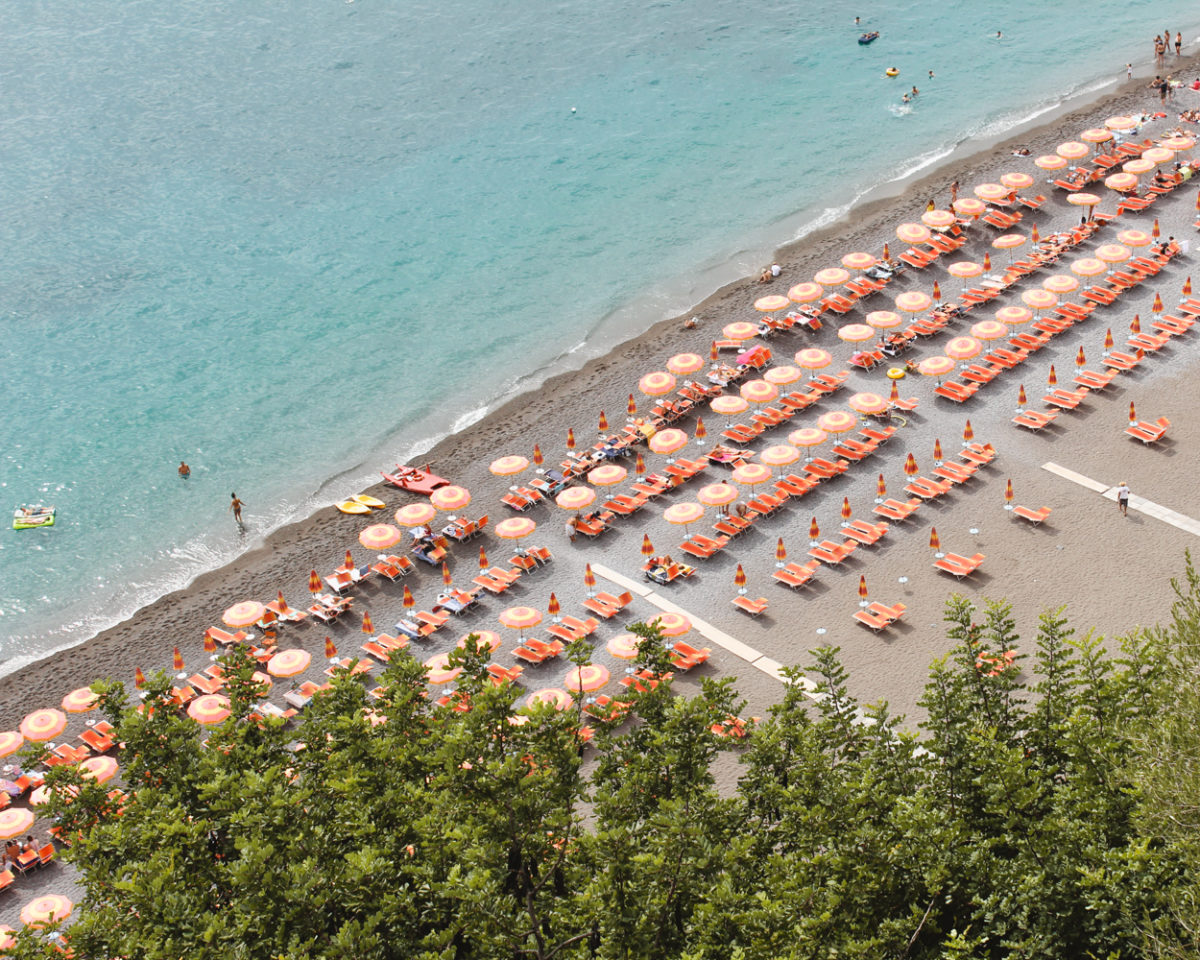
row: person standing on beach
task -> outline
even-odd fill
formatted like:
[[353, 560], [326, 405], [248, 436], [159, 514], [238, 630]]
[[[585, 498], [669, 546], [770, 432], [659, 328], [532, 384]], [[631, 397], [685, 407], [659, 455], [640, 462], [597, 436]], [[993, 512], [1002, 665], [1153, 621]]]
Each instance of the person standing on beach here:
[[239, 526], [243, 525], [241, 512], [244, 504], [238, 497], [236, 493], [231, 493], [231, 500], [230, 509], [233, 513], [235, 520]]
[[950, 190], [950, 194], [951, 206], [958, 200], [959, 181], [956, 180], [951, 183], [949, 190]]
[[1132, 64], [1127, 62], [1126, 67], [1127, 79], [1132, 79], [1133, 77]]
[[1123, 516], [1127, 516], [1128, 505], [1130, 494], [1130, 490], [1125, 481], [1122, 479], [1117, 488], [1117, 500], [1118, 506]]
[[181, 461], [178, 470], [178, 475], [183, 479], [187, 479], [190, 475], [190, 468], [185, 461]]

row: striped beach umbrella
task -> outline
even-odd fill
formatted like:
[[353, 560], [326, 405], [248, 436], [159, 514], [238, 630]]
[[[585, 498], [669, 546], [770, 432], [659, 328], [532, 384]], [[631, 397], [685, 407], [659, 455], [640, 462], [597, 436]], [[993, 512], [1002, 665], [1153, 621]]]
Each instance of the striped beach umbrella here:
[[1009, 331], [1006, 325], [997, 320], [984, 320], [972, 325], [970, 329], [970, 334], [977, 339], [987, 341], [1002, 339], [1008, 335]]
[[696, 422], [693, 434], [698, 447], [704, 446], [703, 442], [707, 435], [707, 431], [702, 418], [698, 416]]
[[776, 560], [776, 567], [781, 568], [786, 565], [787, 553], [783, 538], [779, 536], [777, 543], [775, 554]]
[[760, 462], [768, 466], [777, 467], [787, 466], [797, 461], [800, 457], [800, 451], [791, 445], [785, 444], [777, 444], [764, 449], [759, 456]]
[[451, 512], [465, 509], [471, 502], [471, 494], [466, 488], [456, 485], [448, 485], [433, 491], [430, 495], [430, 501], [435, 508], [444, 512]]
[[608, 421], [604, 411], [602, 409], [599, 413], [598, 422], [598, 432], [603, 435], [607, 433], [610, 429]]
[[919, 291], [908, 291], [898, 295], [894, 302], [897, 310], [907, 313], [919, 313], [929, 309], [932, 305], [932, 298], [928, 295]]
[[[99, 697], [87, 686], [75, 689], [64, 696], [60, 705], [62, 710], [68, 713], [81, 713], [89, 711], [95, 707]], [[5, 755], [0, 751], [0, 756]], [[4, 737], [0, 733], [0, 738]]]
[[814, 277], [814, 282], [823, 286], [838, 286], [847, 282], [851, 276], [847, 270], [836, 267], [831, 268], [826, 268], [817, 272]]
[[903, 469], [906, 475], [913, 476], [919, 472], [919, 468], [915, 459], [914, 453], [909, 452], [906, 458]]
[[968, 418], [965, 423], [962, 435], [963, 444], [964, 446], [970, 443], [974, 438], [974, 432], [970, 421]]
[[853, 395], [847, 400], [847, 405], [859, 412], [865, 414], [873, 414], [880, 413], [887, 409], [887, 401], [878, 394], [869, 392], [861, 392]]
[[980, 199], [986, 202], [1002, 200], [1006, 199], [1010, 194], [1010, 189], [998, 183], [982, 183], [973, 188], [974, 194]]
[[987, 211], [987, 205], [982, 201], [973, 197], [967, 197], [956, 200], [952, 205], [954, 212], [962, 216], [969, 216], [975, 218], [982, 216]]
[[79, 766], [79, 770], [84, 777], [95, 781], [101, 784], [108, 782], [116, 775], [119, 769], [119, 765], [116, 759], [110, 756], [96, 756], [84, 760]]
[[940, 558], [944, 555], [940, 550], [940, 539], [937, 533], [936, 527], [931, 527], [929, 542], [929, 547], [935, 551], [935, 557]]
[[1192, 285], [1190, 275], [1186, 278], [1182, 287], [1181, 292], [1184, 297], [1190, 297], [1192, 293]]
[[745, 412], [749, 407], [749, 402], [739, 395], [722, 395], [710, 401], [710, 409], [718, 415], [733, 416]]
[[935, 438], [933, 457], [935, 464], [940, 465], [943, 459], [942, 449], [940, 441], [940, 438]]
[[[407, 610], [411, 610], [415, 605], [415, 597], [407, 584], [403, 586], [402, 597], [402, 606]], [[336, 656], [336, 649], [332, 654], [327, 653], [326, 656]], [[327, 649], [328, 647], [329, 637], [327, 639]]]
[[524, 630], [536, 626], [542, 622], [543, 616], [540, 610], [529, 606], [515, 606], [502, 611], [499, 616], [500, 622], [507, 627], [519, 630], [523, 636]]
[[1057, 170], [1065, 168], [1069, 164], [1066, 159], [1056, 155], [1044, 155], [1034, 159], [1034, 165], [1043, 170]]
[[324, 649], [325, 657], [330, 660], [336, 660], [338, 656], [338, 651], [336, 645], [330, 636], [326, 636], [324, 640]]
[[20, 912], [20, 918], [23, 924], [32, 928], [38, 928], [68, 919], [73, 911], [74, 904], [71, 900], [64, 896], [57, 894], [44, 894], [29, 902]]
[[641, 548], [642, 555], [648, 558], [654, 555], [654, 547], [647, 533], [644, 533]]
[[701, 519], [704, 515], [704, 508], [701, 504], [693, 502], [682, 502], [666, 508], [663, 512], [663, 519], [674, 525], [681, 525], [685, 527]]
[[594, 486], [609, 486], [618, 484], [627, 478], [627, 469], [616, 464], [608, 463], [592, 469], [587, 476], [588, 482]]
[[136, 689], [143, 689], [146, 685], [146, 680], [141, 667], [135, 667], [135, 677], [134, 681]]
[[188, 706], [187, 711], [189, 716], [199, 724], [208, 725], [220, 723], [227, 719], [231, 713], [229, 699], [222, 694], [205, 694], [192, 701]]
[[440, 653], [424, 661], [423, 665], [426, 670], [427, 683], [434, 685], [439, 685], [451, 682], [458, 677], [462, 671], [462, 667], [451, 667], [449, 663], [449, 653]]
[[875, 330], [871, 326], [864, 324], [851, 324], [838, 329], [838, 337], [844, 341], [849, 342], [864, 342], [872, 339], [877, 335]]
[[0, 812], [0, 839], [7, 839], [25, 833], [33, 824], [35, 817], [32, 811], [26, 808], [10, 807]]
[[[535, 521], [524, 517], [511, 517], [496, 524], [493, 531], [496, 536], [502, 539], [508, 539], [519, 540], [532, 534], [536, 529], [537, 525]], [[484, 550], [481, 546], [481, 555]]]
[[222, 616], [222, 620], [226, 625], [237, 628], [252, 625], [262, 618], [265, 612], [265, 606], [257, 601], [247, 600], [238, 603], [225, 610]]
[[308, 668], [311, 662], [311, 655], [306, 651], [299, 649], [287, 649], [274, 654], [267, 662], [267, 672], [272, 676], [284, 678], [294, 676], [303, 672]]
[[1130, 322], [1130, 330], [1131, 334], [1136, 335], [1141, 333], [1140, 319], [1140, 315], [1135, 313]]
[[566, 690], [556, 687], [545, 687], [535, 691], [526, 698], [526, 707], [533, 708], [546, 704], [552, 706], [555, 710], [562, 711], [567, 709], [573, 704], [573, 698]]
[[792, 302], [802, 304], [814, 302], [821, 299], [824, 295], [824, 289], [820, 284], [813, 282], [803, 282], [793, 286], [788, 290], [787, 295]]
[[1085, 158], [1090, 153], [1090, 149], [1086, 144], [1076, 141], [1068, 141], [1058, 146], [1055, 152], [1061, 157], [1068, 160]]
[[1164, 308], [1162, 299], [1160, 294], [1156, 291], [1153, 303], [1151, 308], [1153, 313], [1161, 313]]
[[753, 304], [755, 310], [765, 313], [773, 313], [783, 309], [789, 306], [790, 302], [787, 297], [777, 294], [773, 294], [757, 298]]
[[451, 586], [453, 581], [452, 573], [447, 563], [443, 562], [442, 565], [442, 578], [444, 586]]
[[1043, 288], [1033, 288], [1022, 292], [1021, 297], [1022, 302], [1031, 309], [1040, 311], [1050, 309], [1058, 305], [1058, 298], [1053, 292]]
[[1018, 325], [1030, 321], [1033, 317], [1032, 312], [1025, 307], [1013, 305], [1001, 308], [995, 314], [997, 322], [1006, 325]]
[[587, 588], [589, 597], [594, 595], [594, 589], [596, 585], [596, 578], [589, 563], [585, 564], [584, 583]]
[[501, 644], [501, 639], [499, 634], [491, 630], [484, 629], [480, 630], [473, 630], [466, 634], [457, 641], [456, 648], [465, 649], [467, 645], [467, 638], [471, 636], [475, 637], [476, 648], [481, 651], [494, 652]]
[[362, 617], [361, 631], [369, 636], [374, 636], [374, 629], [371, 617], [370, 616], [369, 611], [364, 611]]
[[653, 371], [642, 376], [638, 383], [639, 391], [648, 396], [662, 396], [675, 389], [677, 382], [673, 375], [664, 371]]
[[969, 279], [982, 275], [984, 271], [982, 265], [978, 263], [970, 261], [961, 261], [949, 265], [947, 269], [950, 274], [962, 279]]
[[834, 410], [821, 415], [817, 422], [819, 428], [827, 433], [842, 433], [855, 429], [858, 424], [858, 418], [853, 414], [843, 410]]
[[1013, 510], [1013, 501], [1014, 497], [1012, 481], [1010, 477], [1006, 483], [1006, 487], [1004, 496], [1005, 500], [1005, 510]]
[[708, 506], [722, 506], [731, 503], [737, 499], [738, 493], [737, 489], [724, 481], [707, 485], [699, 490], [696, 495], [699, 502]]
[[[789, 434], [788, 439], [790, 443], [798, 447], [804, 447], [811, 454], [811, 448], [818, 446], [826, 440], [828, 435], [823, 429], [808, 427], [799, 429]], [[808, 455], [807, 460], [811, 461], [812, 457]]]
[[735, 585], [738, 587], [738, 594], [746, 594], [746, 585], [747, 579], [742, 564], [738, 563], [736, 567], [734, 578]]
[[315, 569], [310, 572], [308, 587], [309, 591], [314, 594], [320, 593], [322, 591], [323, 587], [321, 579]]
[[639, 476], [643, 475], [646, 471], [646, 467], [644, 458], [642, 452], [638, 451], [635, 460], [635, 473]]
[[13, 730], [0, 732], [0, 757], [8, 756], [21, 749], [25, 742], [25, 738], [20, 732]]
[[943, 230], [954, 225], [956, 221], [955, 214], [949, 210], [935, 209], [931, 211], [927, 211], [921, 215], [921, 220], [924, 225], [932, 229]]
[[893, 329], [903, 324], [903, 318], [893, 311], [889, 311], [879, 310], [868, 313], [865, 318], [866, 324], [876, 330]]
[[832, 354], [820, 348], [806, 348], [796, 352], [793, 359], [801, 368], [812, 370], [821, 369], [828, 366], [832, 363]]
[[[216, 641], [207, 631], [204, 636], [203, 649], [206, 654], [213, 654], [216, 650]], [[319, 586], [317, 592], [319, 592]]]
[[1130, 400], [1129, 409], [1129, 421], [1131, 424], [1137, 422], [1137, 416], [1134, 402]]
[[875, 501], [877, 504], [885, 502], [887, 498], [887, 489], [884, 474], [880, 473], [877, 480], [877, 493]]
[[1104, 355], [1107, 356], [1112, 349], [1114, 343], [1114, 339], [1112, 333], [1111, 328], [1107, 328], [1104, 343]]
[[672, 612], [665, 612], [656, 616], [649, 621], [649, 625], [657, 628], [664, 637], [677, 637], [685, 635], [690, 630], [692, 625], [690, 619], [684, 614]]
[[723, 335], [728, 339], [741, 341], [745, 341], [754, 338], [758, 332], [758, 325], [747, 321], [738, 321], [726, 325], [722, 329]]
[[1022, 383], [1019, 387], [1018, 400], [1018, 411], [1023, 411], [1023, 410], [1027, 404], [1027, 397], [1024, 385]]
[[573, 451], [576, 447], [576, 442], [573, 431], [573, 428], [568, 428], [565, 446], [568, 451]]
[[184, 659], [178, 647], [177, 646], [173, 648], [173, 669], [177, 672], [184, 671]]
[[860, 574], [860, 581], [858, 589], [858, 593], [860, 598], [859, 605], [861, 607], [866, 607], [868, 604], [868, 599], [869, 595], [867, 585], [865, 579], [865, 574]]
[[963, 360], [972, 358], [982, 352], [982, 345], [976, 338], [968, 336], [953, 337], [944, 347], [945, 355], [955, 360]]
[[842, 266], [851, 270], [866, 270], [873, 266], [877, 263], [877, 259], [872, 255], [866, 252], [856, 251], [844, 255], [841, 259]]
[[733, 482], [743, 485], [752, 486], [766, 482], [771, 479], [772, 474], [769, 468], [760, 464], [748, 463], [734, 469], [732, 476]]
[[811, 519], [809, 531], [810, 539], [810, 545], [815, 547], [819, 544], [820, 532], [820, 528], [815, 514]]
[[656, 453], [670, 455], [680, 450], [687, 445], [689, 438], [685, 432], [676, 428], [667, 428], [656, 433], [649, 441], [649, 448]]
[[1011, 189], [1019, 190], [1028, 188], [1034, 185], [1035, 181], [1031, 175], [1023, 172], [1011, 172], [1003, 174], [1000, 178], [1000, 183]]
[[696, 353], [681, 353], [671, 357], [667, 362], [667, 371], [677, 375], [685, 375], [697, 372], [705, 367], [705, 360]]
[[778, 386], [764, 379], [749, 380], [741, 386], [739, 392], [742, 397], [749, 402], [759, 404], [767, 403], [777, 398], [779, 394]]
[[778, 387], [796, 382], [803, 378], [803, 373], [798, 367], [789, 365], [770, 368], [763, 375], [763, 379], [767, 382]]
[[366, 527], [359, 535], [359, 541], [365, 548], [375, 550], [382, 550], [393, 546], [401, 540], [403, 535], [399, 528], [390, 524], [376, 524]]
[[395, 513], [395, 520], [400, 526], [407, 527], [421, 526], [427, 524], [435, 518], [437, 511], [429, 501], [409, 504], [400, 508]]
[[529, 467], [530, 461], [525, 457], [517, 455], [507, 455], [492, 461], [488, 469], [491, 473], [498, 476], [508, 476], [520, 473]]
[[1045, 277], [1041, 283], [1044, 289], [1058, 295], [1073, 292], [1079, 287], [1079, 281], [1074, 277], [1064, 274], [1056, 274]]
[[541, 466], [544, 462], [544, 456], [538, 444], [535, 444], [533, 448], [532, 461], [535, 466]]
[[940, 302], [942, 297], [941, 296], [940, 285], [936, 280], [933, 285], [932, 297], [935, 302]]
[[1081, 344], [1078, 349], [1075, 360], [1076, 365], [1081, 369], [1086, 365], [1086, 358], [1083, 346]]
[[636, 659], [638, 652], [638, 645], [641, 638], [634, 634], [624, 633], [609, 639], [606, 645], [606, 650], [613, 656], [619, 659], [628, 660]]
[[590, 692], [600, 689], [608, 683], [611, 676], [610, 672], [606, 667], [596, 664], [587, 664], [570, 669], [564, 678], [564, 684], [568, 690], [579, 692]]
[[842, 526], [848, 526], [852, 516], [852, 509], [849, 503], [848, 497], [844, 497], [840, 512], [843, 521]]
[[552, 592], [549, 598], [547, 610], [553, 622], [558, 623], [561, 619], [560, 615], [561, 607], [555, 593]]
[[950, 373], [955, 368], [955, 360], [947, 356], [932, 356], [921, 360], [917, 366], [918, 372], [925, 376], [935, 377], [939, 380]]
[[923, 243], [928, 241], [931, 235], [929, 229], [922, 224], [914, 223], [903, 223], [898, 226], [895, 231], [897, 238], [907, 243]]

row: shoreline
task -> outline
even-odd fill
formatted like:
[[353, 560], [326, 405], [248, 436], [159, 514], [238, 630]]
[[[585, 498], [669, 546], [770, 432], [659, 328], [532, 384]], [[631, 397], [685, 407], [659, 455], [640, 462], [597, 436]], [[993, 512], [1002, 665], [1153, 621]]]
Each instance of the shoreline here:
[[[617, 413], [612, 373], [623, 370], [615, 394], [623, 394], [649, 358], [682, 349], [681, 318], [697, 316], [701, 332], [690, 337], [706, 339], [720, 324], [752, 316], [751, 300], [765, 292], [778, 292], [827, 264], [826, 254], [862, 247], [878, 253], [879, 237], [900, 220], [916, 218], [916, 205], [927, 196], [944, 196], [949, 181], [975, 182], [983, 170], [1002, 168], [1013, 146], [1024, 143], [1035, 154], [1051, 151], [1065, 130], [1076, 130], [1099, 112], [1118, 113], [1135, 104], [1141, 111], [1152, 106], [1151, 94], [1140, 78], [1117, 82], [1117, 88], [1037, 117], [1033, 126], [956, 149], [944, 160], [907, 178], [878, 186], [881, 195], [866, 197], [844, 216], [780, 247], [775, 257], [785, 268], [780, 282], [760, 286], [751, 276], [730, 281], [678, 316], [665, 318], [587, 361], [578, 370], [548, 371], [545, 380], [502, 402], [466, 428], [441, 439], [428, 452], [412, 459], [432, 463], [436, 471], [471, 488], [470, 477], [500, 453], [522, 451], [537, 439], [545, 445], [555, 426], [572, 426], [586, 438], [591, 425], [569, 415], [602, 408]], [[226, 565], [199, 574], [186, 586], [149, 603], [129, 617], [79, 643], [50, 653], [0, 676], [6, 703], [22, 702], [21, 689], [53, 687], [62, 690], [88, 683], [106, 669], [117, 675], [131, 675], [133, 666], [157, 664], [174, 643], [197, 648], [203, 627], [219, 622], [220, 610], [245, 596], [272, 595], [279, 587], [294, 595], [310, 568], [332, 566], [351, 542], [361, 521], [323, 506], [307, 517], [280, 527]], [[410, 500], [380, 482], [364, 491], [387, 500], [391, 508]], [[1194, 71], [1200, 57], [1183, 57], [1175, 72]], [[500, 517], [490, 502], [469, 515], [485, 511]], [[1184, 104], [1175, 103], [1167, 116], [1172, 118]], [[14, 719], [7, 709], [0, 723]]]

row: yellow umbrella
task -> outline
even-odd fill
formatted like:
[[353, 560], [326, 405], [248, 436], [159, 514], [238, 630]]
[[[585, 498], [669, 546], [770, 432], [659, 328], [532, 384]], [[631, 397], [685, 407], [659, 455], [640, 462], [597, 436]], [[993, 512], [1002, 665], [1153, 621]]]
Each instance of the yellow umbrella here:
[[681, 353], [670, 358], [666, 364], [668, 371], [674, 374], [681, 375], [691, 374], [704, 368], [706, 361], [696, 353]]
[[1018, 325], [1027, 322], [1032, 319], [1033, 315], [1031, 311], [1026, 308], [1014, 305], [1002, 308], [996, 311], [996, 320], [1002, 324], [1009, 325]]
[[860, 413], [869, 414], [880, 413], [887, 409], [887, 401], [879, 395], [871, 392], [862, 392], [852, 395], [847, 401], [847, 405]]
[[814, 281], [818, 284], [825, 286], [837, 286], [846, 283], [850, 278], [849, 272], [841, 268], [827, 268], [818, 272], [814, 277]]
[[1005, 325], [997, 321], [981, 321], [971, 326], [970, 331], [971, 335], [980, 340], [994, 340], [1001, 339], [1007, 336], [1009, 331]]
[[913, 313], [923, 312], [932, 306], [932, 297], [920, 291], [908, 291], [897, 296], [895, 300], [895, 307], [902, 312]]
[[1068, 166], [1068, 162], [1065, 158], [1055, 155], [1043, 155], [1034, 160], [1034, 164], [1041, 169], [1046, 170], [1058, 170]]
[[397, 527], [389, 524], [375, 524], [364, 529], [359, 535], [359, 542], [366, 548], [376, 550], [382, 550], [392, 546], [399, 542], [403, 535]]

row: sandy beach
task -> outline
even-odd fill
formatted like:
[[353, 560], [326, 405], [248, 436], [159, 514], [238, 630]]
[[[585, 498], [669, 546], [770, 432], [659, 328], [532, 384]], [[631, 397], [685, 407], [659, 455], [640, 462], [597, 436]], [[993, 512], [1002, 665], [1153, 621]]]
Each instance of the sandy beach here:
[[[1121, 345], [1134, 312], [1147, 323], [1156, 291], [1171, 308], [1190, 270], [1191, 256], [1184, 253], [1155, 278], [1064, 334], [962, 406], [936, 397], [929, 378], [908, 378], [901, 393], [921, 400], [909, 424], [875, 455], [761, 523], [682, 584], [660, 589], [680, 606], [783, 665], [804, 665], [817, 645], [837, 645], [850, 672], [852, 692], [864, 700], [884, 699], [912, 718], [930, 662], [948, 649], [940, 623], [944, 600], [953, 593], [1012, 601], [1020, 629], [1032, 634], [1040, 611], [1066, 604], [1077, 629], [1118, 635], [1164, 618], [1191, 534], [1134, 509], [1123, 519], [1113, 502], [1042, 468], [1049, 461], [1110, 486], [1127, 479], [1135, 494], [1185, 515], [1197, 514], [1179, 466], [1200, 437], [1200, 424], [1186, 415], [1197, 394], [1189, 369], [1200, 349], [1200, 334], [1186, 334], [1037, 435], [1011, 425], [1020, 383], [1037, 410], [1051, 363], [1068, 383], [1081, 344], [1095, 369], [1107, 327]], [[474, 495], [467, 517], [488, 513], [492, 524], [512, 514], [498, 502], [510, 482], [487, 472], [490, 461], [507, 453], [529, 455], [537, 442], [556, 465], [569, 427], [583, 443], [594, 441], [599, 411], [619, 423], [638, 378], [684, 350], [707, 356], [709, 343], [730, 321], [755, 319], [752, 301], [767, 292], [781, 293], [853, 250], [903, 250], [893, 228], [919, 218], [929, 197], [946, 207], [949, 182], [960, 181], [963, 194], [1011, 169], [1034, 173], [1049, 201], [1014, 228], [1025, 234], [1034, 223], [1043, 236], [1078, 222], [1079, 213], [1030, 161], [1111, 115], [1156, 110], [1157, 96], [1136, 79], [1115, 94], [926, 175], [893, 200], [877, 201], [778, 254], [783, 276], [769, 285], [747, 280], [724, 287], [685, 315], [698, 318], [696, 330], [684, 330], [681, 317], [663, 322], [574, 373], [565, 374], [439, 444], [423, 461]], [[167, 670], [176, 644], [191, 670], [207, 664], [202, 635], [234, 601], [272, 598], [280, 589], [294, 606], [307, 605], [308, 571], [331, 572], [349, 547], [360, 564], [375, 559], [356, 539], [368, 520], [326, 509], [269, 537], [264, 545], [75, 648], [0, 679], [0, 729], [11, 728], [34, 707], [56, 705], [65, 692], [107, 675], [131, 681], [135, 667]], [[411, 649], [423, 659], [446, 650], [468, 629], [498, 629], [497, 614], [514, 603], [545, 609], [552, 590], [567, 613], [582, 615], [584, 564], [593, 561], [640, 581], [642, 534], [673, 554], [684, 533], [661, 520], [662, 506], [693, 499], [696, 488], [727, 475], [711, 466], [701, 479], [677, 489], [595, 541], [565, 539], [562, 510], [544, 503], [527, 514], [540, 525], [528, 542], [551, 548], [554, 562]], [[794, 593], [773, 582], [776, 539], [782, 536], [792, 559], [804, 559], [813, 515], [827, 536], [836, 534], [843, 496], [861, 517], [873, 507], [878, 474], [898, 496], [904, 456], [912, 451], [924, 473], [932, 468], [935, 439], [952, 455], [969, 417], [977, 440], [994, 445], [998, 458], [971, 480], [838, 568], [822, 567], [814, 586]], [[374, 578], [354, 590], [354, 611], [329, 628], [313, 621], [281, 631], [279, 646], [312, 652], [316, 677], [327, 633], [345, 655], [359, 652], [361, 613], [369, 610], [378, 631], [388, 630], [401, 613], [402, 586]], [[1018, 299], [1020, 292], [1126, 228], [1146, 229], [1158, 218], [1163, 236], [1192, 237], [1196, 188], [1187, 184], [1146, 212], [1122, 216], [1054, 270], [1045, 270], [949, 328], [955, 334]], [[1005, 257], [988, 246], [999, 231], [979, 223], [963, 250], [924, 271], [909, 270], [864, 304], [866, 310], [889, 309], [898, 292], [930, 289], [936, 279], [949, 297], [960, 283], [945, 273], [946, 261]], [[779, 695], [778, 681], [718, 647], [706, 671], [736, 677], [749, 714], [761, 714]], [[862, 319], [859, 308], [815, 335], [797, 330], [767, 340], [779, 365], [804, 346], [830, 349], [840, 370], [852, 351], [835, 337], [837, 325]], [[908, 605], [900, 626], [879, 636], [853, 622], [860, 574], [866, 577], [873, 599]], [[879, 369], [853, 372], [845, 390], [757, 444], [776, 443], [861, 389], [885, 394], [890, 384]], [[945, 550], [987, 556], [978, 574], [959, 582], [933, 569], [929, 527], [936, 526]], [[507, 544], [487, 536], [450, 551], [456, 584], [470, 583], [481, 542], [495, 564], [507, 564]], [[1144, 419], [1171, 418], [1167, 441], [1148, 448], [1123, 434], [1130, 400]], [[651, 616], [656, 610], [637, 599], [625, 614], [596, 631], [597, 659], [618, 673], [623, 666], [603, 650], [622, 623]], [[770, 599], [767, 614], [753, 620], [732, 607], [734, 567], [741, 563], [752, 595]], [[1035, 528], [1004, 511], [1004, 481], [1011, 478], [1020, 505], [1053, 508], [1049, 521]], [[422, 564], [406, 582], [426, 610], [442, 586], [439, 569]], [[565, 665], [526, 667], [525, 687], [561, 686]], [[388, 503], [379, 520], [415, 498], [381, 484], [367, 491]], [[1190, 100], [1142, 129], [1141, 137], [1161, 137]], [[945, 335], [917, 343], [913, 359], [938, 354]], [[510, 665], [516, 631], [508, 631], [496, 661]], [[1116, 198], [1097, 183], [1103, 210], [1115, 210]], [[722, 419], [706, 413], [710, 442]], [[1029, 147], [1031, 158], [1013, 157], [1015, 144]], [[647, 454], [650, 471], [664, 458]], [[694, 416], [679, 424], [690, 433]]]

